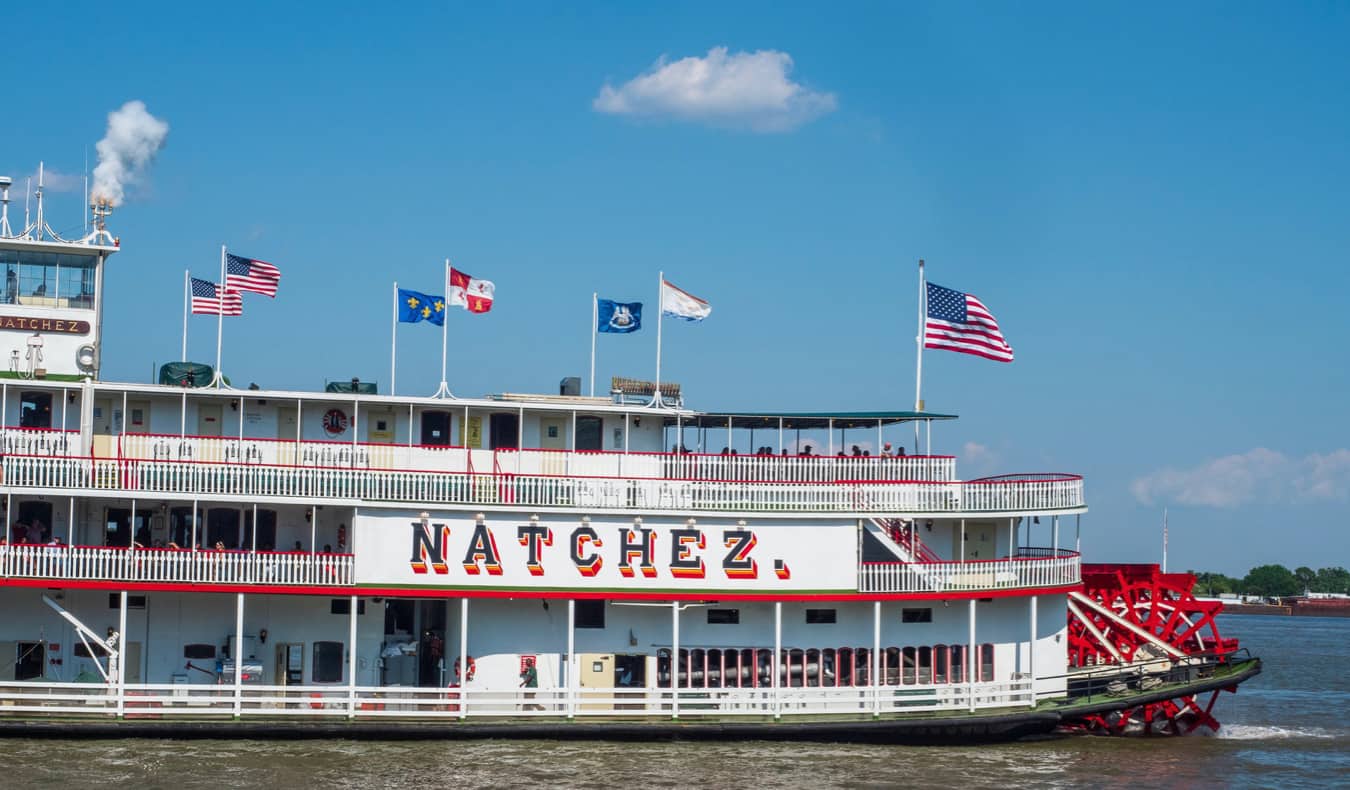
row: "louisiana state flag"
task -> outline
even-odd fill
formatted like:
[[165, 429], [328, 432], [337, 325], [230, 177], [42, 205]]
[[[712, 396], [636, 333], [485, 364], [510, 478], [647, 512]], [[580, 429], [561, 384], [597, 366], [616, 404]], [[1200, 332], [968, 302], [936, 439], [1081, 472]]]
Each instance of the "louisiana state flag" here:
[[435, 325], [440, 326], [444, 324], [446, 309], [446, 299], [442, 296], [433, 296], [410, 290], [399, 288], [398, 293], [399, 310], [398, 317], [399, 322], [414, 323], [427, 321]]
[[642, 302], [624, 303], [606, 299], [598, 299], [596, 308], [597, 316], [597, 331], [603, 333], [630, 333], [641, 329]]

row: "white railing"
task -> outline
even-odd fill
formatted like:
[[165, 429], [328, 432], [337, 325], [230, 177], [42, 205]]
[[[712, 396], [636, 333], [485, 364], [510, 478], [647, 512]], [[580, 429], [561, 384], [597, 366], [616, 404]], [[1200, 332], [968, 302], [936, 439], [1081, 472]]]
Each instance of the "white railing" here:
[[1081, 583], [1081, 558], [1077, 552], [1044, 550], [1047, 556], [959, 562], [907, 563], [897, 562], [866, 562], [859, 565], [859, 593], [877, 593], [966, 592], [980, 590], [1039, 588], [1075, 585]]
[[[608, 451], [520, 450], [476, 450], [460, 447], [411, 446], [387, 444], [326, 442], [217, 437], [183, 437], [168, 435], [132, 434], [115, 438], [121, 459], [368, 469], [467, 472], [502, 472], [580, 477], [618, 477], [708, 481], [813, 483], [918, 481], [945, 482], [955, 481], [955, 458], [948, 456], [867, 457], [629, 453]], [[25, 453], [16, 444], [15, 454], [48, 455], [44, 452]]]
[[491, 689], [465, 688], [433, 689], [334, 685], [280, 686], [216, 684], [126, 684], [123, 694], [113, 685], [38, 681], [0, 682], [0, 716], [77, 715], [112, 717], [122, 711], [126, 718], [220, 717], [296, 717], [373, 719], [550, 718], [623, 717], [656, 719], [764, 716], [854, 715], [865, 721], [879, 715], [1021, 707], [1033, 702], [1030, 680], [938, 685], [692, 689], [605, 688]]
[[98, 488], [142, 491], [156, 494], [297, 497], [375, 502], [406, 502], [419, 504], [518, 505], [533, 507], [569, 507], [721, 511], [906, 513], [911, 512], [1027, 512], [1074, 508], [1083, 505], [1082, 479], [1071, 475], [943, 483], [770, 483], [670, 480], [643, 478], [582, 478], [477, 471], [473, 473], [301, 467], [293, 466], [173, 461], [126, 461], [9, 456], [3, 458], [3, 482], [8, 486], [38, 488]]
[[22, 428], [8, 427], [3, 430], [3, 439], [0, 444], [6, 454], [27, 455], [49, 457], [72, 457], [84, 454], [79, 431], [71, 430]]
[[58, 579], [68, 581], [112, 581], [136, 583], [182, 583], [206, 585], [265, 585], [335, 587], [353, 585], [353, 555], [199, 550], [15, 545], [0, 545], [0, 578]]

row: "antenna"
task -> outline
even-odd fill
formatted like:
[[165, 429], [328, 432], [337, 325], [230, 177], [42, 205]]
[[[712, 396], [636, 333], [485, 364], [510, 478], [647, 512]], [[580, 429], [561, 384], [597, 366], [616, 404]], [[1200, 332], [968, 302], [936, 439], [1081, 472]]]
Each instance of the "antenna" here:
[[25, 199], [24, 231], [21, 235], [27, 239], [31, 226], [29, 220], [29, 200], [31, 192], [31, 176], [26, 178]]
[[1163, 531], [1162, 556], [1162, 572], [1166, 574], [1167, 570], [1168, 536], [1168, 512], [1166, 507], [1164, 508]]
[[44, 163], [40, 161], [38, 184], [36, 195], [37, 210], [36, 219], [36, 231], [37, 235], [36, 240], [41, 241], [42, 239], [44, 220], [43, 196], [44, 178]]
[[0, 176], [0, 238], [12, 237], [12, 232], [10, 227], [8, 218], [9, 188], [12, 183], [12, 179], [6, 176]]

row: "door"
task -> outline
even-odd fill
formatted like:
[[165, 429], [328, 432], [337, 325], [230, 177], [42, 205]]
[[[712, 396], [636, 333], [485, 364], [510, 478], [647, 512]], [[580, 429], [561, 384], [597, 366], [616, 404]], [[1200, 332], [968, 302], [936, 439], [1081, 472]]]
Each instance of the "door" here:
[[302, 643], [281, 643], [276, 646], [276, 662], [275, 681], [276, 685], [303, 685], [304, 647]]
[[222, 406], [218, 404], [204, 404], [198, 404], [198, 425], [196, 435], [206, 437], [219, 437], [223, 435], [222, 428]]
[[602, 418], [598, 416], [584, 415], [576, 417], [576, 442], [575, 446], [576, 450], [598, 451], [603, 449]]
[[615, 696], [620, 699], [627, 698], [635, 701], [616, 704], [617, 709], [640, 710], [645, 706], [646, 683], [645, 674], [647, 659], [646, 654], [621, 654], [615, 656], [613, 684], [617, 690]]
[[394, 419], [392, 411], [385, 409], [372, 409], [365, 415], [366, 427], [366, 440], [371, 443], [381, 443], [386, 444], [394, 442]]
[[124, 645], [126, 649], [125, 682], [134, 684], [142, 682], [142, 642], [128, 642]]
[[960, 557], [962, 561], [984, 559], [994, 559], [996, 555], [996, 525], [992, 522], [985, 522], [967, 521], [965, 527], [965, 539], [963, 544], [959, 528], [955, 533], [954, 538], [953, 556]]
[[131, 510], [122, 508], [106, 508], [105, 513], [105, 528], [102, 545], [113, 547], [129, 547], [132, 539]]
[[439, 411], [424, 411], [421, 415], [421, 446], [448, 446], [451, 442], [451, 416], [449, 412]]
[[519, 429], [519, 419], [518, 414], [514, 413], [495, 413], [490, 415], [489, 432], [489, 449], [518, 449]]
[[116, 402], [115, 409], [113, 399], [107, 398], [95, 398], [92, 444], [94, 456], [100, 458], [109, 458], [115, 455], [112, 448], [113, 436], [120, 431], [120, 413], [121, 405], [120, 400]]
[[[582, 689], [612, 689], [615, 684], [615, 656], [611, 654], [580, 654], [578, 658], [578, 678]], [[587, 710], [608, 710], [612, 708], [610, 702], [586, 702], [587, 699], [604, 699], [610, 696], [608, 691], [587, 693], [583, 691], [579, 708]]]
[[559, 450], [566, 450], [566, 425], [564, 419], [559, 417], [540, 417], [540, 447], [544, 449]]
[[127, 416], [126, 429], [128, 433], [139, 434], [150, 433], [150, 416], [151, 406], [149, 401], [130, 400], [127, 405]]

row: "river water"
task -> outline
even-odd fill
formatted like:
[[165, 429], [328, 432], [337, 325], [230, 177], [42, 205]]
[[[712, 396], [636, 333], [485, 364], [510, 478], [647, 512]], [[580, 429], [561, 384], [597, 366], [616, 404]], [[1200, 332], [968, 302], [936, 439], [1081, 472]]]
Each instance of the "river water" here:
[[631, 744], [536, 741], [435, 742], [78, 740], [66, 741], [11, 740], [0, 744], [5, 754], [0, 787], [43, 788], [110, 786], [176, 790], [241, 787], [293, 788], [440, 787], [688, 787], [799, 788], [844, 787], [1107, 787], [1321, 787], [1350, 785], [1350, 681], [1344, 661], [1350, 646], [1350, 619], [1230, 616], [1221, 620], [1221, 631], [1266, 660], [1264, 674], [1222, 698], [1215, 712], [1224, 725], [1219, 736], [1158, 739], [1067, 737], [992, 746], [929, 747], [786, 744], [760, 742]]

